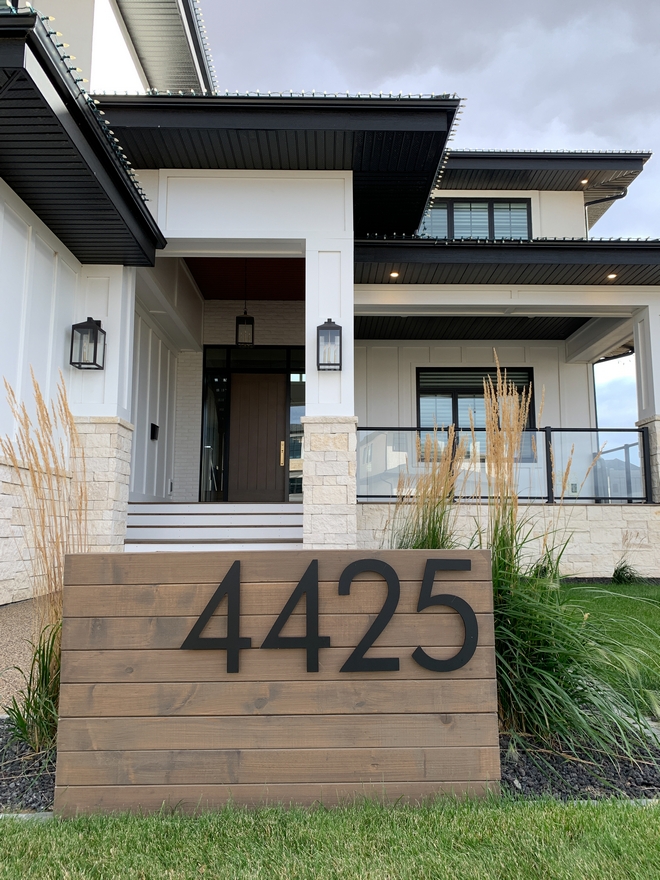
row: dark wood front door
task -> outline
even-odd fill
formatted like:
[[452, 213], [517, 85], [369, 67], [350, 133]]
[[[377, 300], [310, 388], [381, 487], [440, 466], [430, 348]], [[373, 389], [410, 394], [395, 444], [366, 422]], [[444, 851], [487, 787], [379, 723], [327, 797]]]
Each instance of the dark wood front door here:
[[286, 376], [282, 374], [248, 374], [234, 373], [231, 377], [229, 436], [228, 502], [281, 502], [285, 500], [286, 450]]

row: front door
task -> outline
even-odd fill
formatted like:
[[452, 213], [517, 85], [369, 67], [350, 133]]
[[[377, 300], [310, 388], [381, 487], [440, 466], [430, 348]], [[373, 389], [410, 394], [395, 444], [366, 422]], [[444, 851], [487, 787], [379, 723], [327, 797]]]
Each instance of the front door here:
[[232, 502], [281, 502], [285, 500], [286, 451], [287, 377], [283, 374], [233, 373], [231, 379], [229, 434], [229, 455], [227, 479], [227, 501]]

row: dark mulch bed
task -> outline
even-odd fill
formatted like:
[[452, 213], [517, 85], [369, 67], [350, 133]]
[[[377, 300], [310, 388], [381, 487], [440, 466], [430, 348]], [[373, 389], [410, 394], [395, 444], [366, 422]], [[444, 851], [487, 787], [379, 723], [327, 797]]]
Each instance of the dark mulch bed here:
[[[529, 748], [524, 752], [511, 749], [508, 736], [500, 736], [502, 779], [502, 790], [516, 797], [525, 798], [546, 795], [562, 800], [589, 800], [621, 796], [633, 799], [660, 798], [660, 750], [654, 750], [655, 761], [650, 757], [636, 765], [624, 760], [616, 763], [604, 762], [598, 766]], [[52, 809], [55, 775], [54, 759], [33, 755], [26, 746], [10, 742], [6, 720], [0, 720], [0, 812], [47, 811]]]
[[9, 729], [6, 721], [0, 718], [0, 812], [40, 811], [48, 811], [52, 809], [55, 778], [55, 770], [54, 757], [35, 755], [27, 746], [9, 741]]

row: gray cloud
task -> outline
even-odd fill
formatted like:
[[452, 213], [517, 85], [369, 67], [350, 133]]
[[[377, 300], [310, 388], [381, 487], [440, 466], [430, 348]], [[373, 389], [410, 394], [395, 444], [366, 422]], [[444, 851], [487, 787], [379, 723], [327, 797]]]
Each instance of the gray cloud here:
[[[658, 86], [660, 79], [660, 5], [643, 0], [545, 0], [499, 0], [466, 0], [450, 3], [445, 0], [336, 0], [332, 2], [286, 0], [276, 3], [254, 0], [232, 5], [205, 0], [204, 11], [221, 90], [302, 90], [333, 91], [455, 92], [468, 99], [455, 147], [530, 149], [660, 149]], [[614, 205], [594, 229], [594, 235], [660, 236], [660, 174], [653, 159], [626, 199]]]

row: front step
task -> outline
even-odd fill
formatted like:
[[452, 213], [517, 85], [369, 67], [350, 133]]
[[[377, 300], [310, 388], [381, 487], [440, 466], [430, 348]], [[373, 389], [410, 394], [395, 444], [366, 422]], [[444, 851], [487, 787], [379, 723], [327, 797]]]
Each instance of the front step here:
[[302, 505], [294, 503], [267, 504], [263, 503], [254, 504], [149, 502], [129, 502], [125, 552], [153, 552], [267, 550], [291, 550], [302, 549]]

